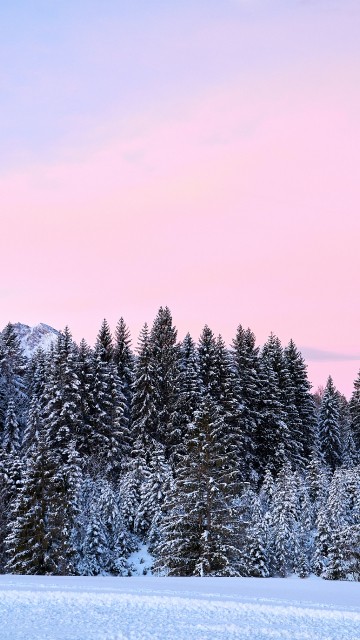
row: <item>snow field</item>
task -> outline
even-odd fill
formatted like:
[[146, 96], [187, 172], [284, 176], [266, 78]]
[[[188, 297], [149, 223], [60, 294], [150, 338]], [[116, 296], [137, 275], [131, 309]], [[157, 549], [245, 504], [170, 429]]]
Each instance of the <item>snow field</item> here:
[[313, 578], [306, 580], [295, 579], [199, 578], [163, 578], [149, 577], [127, 578], [74, 578], [15, 576], [0, 576], [0, 640], [217, 640], [248, 639], [261, 640], [276, 639], [303, 640], [360, 640], [360, 583], [328, 582]]

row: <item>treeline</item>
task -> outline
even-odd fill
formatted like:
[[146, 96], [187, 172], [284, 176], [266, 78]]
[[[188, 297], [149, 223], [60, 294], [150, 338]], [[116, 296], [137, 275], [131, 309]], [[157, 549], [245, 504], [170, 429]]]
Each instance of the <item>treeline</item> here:
[[93, 350], [84, 342], [75, 344], [67, 327], [49, 352], [37, 351], [30, 361], [24, 358], [14, 326], [8, 324], [0, 339], [0, 571], [13, 573], [66, 575], [131, 574], [128, 557], [144, 541], [154, 556], [154, 570], [167, 575], [285, 576], [293, 572], [303, 577], [312, 572], [330, 579], [360, 580], [360, 374], [350, 403], [336, 390], [330, 377], [323, 391], [312, 395], [304, 360], [292, 340], [284, 349], [273, 333], [260, 350], [251, 331], [240, 326], [230, 348], [205, 325], [197, 345], [189, 334], [179, 344], [169, 308], [160, 308], [151, 329], [145, 324], [140, 335], [136, 354], [132, 351], [129, 331], [121, 318], [112, 337], [107, 321], [103, 321]]

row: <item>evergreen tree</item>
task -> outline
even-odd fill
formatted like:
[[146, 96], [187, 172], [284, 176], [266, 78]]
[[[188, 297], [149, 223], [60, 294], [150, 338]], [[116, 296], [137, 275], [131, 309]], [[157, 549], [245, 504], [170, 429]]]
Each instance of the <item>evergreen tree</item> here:
[[109, 476], [114, 477], [120, 473], [127, 463], [127, 459], [130, 453], [128, 425], [128, 421], [125, 415], [125, 400], [121, 383], [117, 374], [116, 366], [112, 359], [113, 349], [112, 351], [111, 336], [106, 321], [104, 321], [99, 332], [95, 347], [94, 358], [94, 376], [93, 399], [94, 404], [91, 417], [95, 443], [96, 443], [96, 455], [101, 467]]
[[206, 324], [199, 339], [198, 348], [199, 373], [201, 388], [201, 392], [204, 398], [207, 395], [214, 400], [217, 399], [218, 393], [218, 381], [217, 377], [218, 373], [217, 360], [216, 341], [212, 331]]
[[312, 453], [315, 447], [316, 423], [316, 412], [315, 403], [310, 391], [311, 387], [307, 375], [307, 367], [301, 354], [296, 347], [294, 342], [291, 339], [284, 351], [285, 360], [292, 392], [292, 398], [299, 421], [296, 426], [297, 433], [299, 440], [299, 448], [302, 457], [305, 461], [309, 460]]
[[332, 380], [331, 376], [329, 376], [325, 389], [320, 409], [319, 418], [319, 433], [321, 454], [325, 463], [333, 470], [341, 464], [341, 453], [342, 449], [340, 429], [339, 410], [339, 397]]
[[155, 415], [153, 416], [156, 427], [156, 439], [165, 446], [167, 455], [171, 444], [171, 427], [172, 417], [176, 409], [178, 385], [178, 347], [176, 343], [177, 332], [172, 322], [172, 317], [168, 307], [164, 308], [160, 307], [152, 328], [149, 342], [151, 355], [153, 384], [155, 391], [154, 397]]
[[236, 393], [241, 413], [243, 464], [243, 468], [247, 470], [247, 476], [249, 480], [256, 480], [259, 463], [257, 459], [257, 430], [260, 423], [259, 403], [260, 391], [259, 368], [259, 351], [255, 344], [255, 336], [250, 329], [244, 330], [240, 324], [232, 344], [232, 359], [234, 371], [236, 379]]
[[21, 348], [14, 324], [8, 323], [2, 332], [0, 338], [0, 435], [3, 430], [9, 399], [12, 398], [16, 407], [18, 418], [21, 428], [23, 428], [24, 424], [28, 398], [27, 397], [25, 382], [26, 368], [26, 361]]
[[121, 383], [125, 401], [124, 415], [128, 421], [130, 421], [132, 394], [134, 375], [135, 360], [131, 348], [131, 343], [130, 332], [123, 319], [124, 318], [120, 318], [115, 331], [115, 343], [113, 355], [117, 370], [117, 374]]
[[2, 446], [6, 454], [12, 455], [17, 454], [20, 450], [20, 432], [19, 425], [15, 411], [15, 405], [12, 397], [9, 402], [5, 418], [4, 430]]
[[79, 413], [80, 417], [77, 438], [77, 449], [82, 460], [83, 466], [89, 469], [97, 468], [97, 448], [98, 444], [97, 431], [97, 425], [95, 422], [95, 409], [94, 386], [95, 382], [94, 377], [95, 373], [94, 368], [94, 353], [85, 340], [81, 340], [79, 347], [76, 354], [76, 370], [79, 383]]
[[174, 412], [172, 416], [170, 439], [171, 445], [170, 450], [172, 462], [176, 465], [178, 455], [183, 451], [183, 446], [185, 435], [189, 425], [193, 423], [195, 418], [195, 413], [199, 407], [200, 397], [200, 390], [199, 367], [196, 346], [189, 333], [180, 345], [179, 352], [179, 364], [178, 387], [177, 400]]
[[145, 451], [149, 442], [156, 435], [158, 423], [156, 413], [159, 400], [157, 394], [157, 390], [154, 385], [154, 367], [149, 338], [148, 326], [145, 324], [140, 334], [138, 346], [138, 355], [136, 363], [133, 391], [131, 420], [132, 428], [132, 438], [141, 442]]
[[350, 406], [349, 406], [351, 418], [351, 425], [352, 437], [354, 441], [357, 452], [360, 452], [360, 370], [358, 376], [354, 383], [354, 388], [350, 402]]
[[6, 569], [14, 573], [68, 575], [75, 572], [76, 558], [75, 530], [77, 517], [76, 496], [79, 483], [79, 465], [74, 447], [65, 466], [53, 455], [49, 441], [42, 433], [37, 446], [32, 448], [24, 478], [17, 492], [17, 498], [11, 502], [9, 532], [6, 542], [8, 559]]
[[259, 377], [260, 381], [260, 398], [259, 402], [260, 418], [257, 437], [258, 447], [258, 460], [260, 474], [267, 467], [273, 472], [278, 472], [286, 462], [293, 459], [291, 437], [287, 422], [287, 415], [284, 404], [284, 381], [286, 377], [286, 372], [283, 361], [281, 345], [277, 337], [272, 334], [261, 352]]
[[264, 511], [263, 511], [259, 497], [254, 494], [251, 503], [251, 518], [247, 528], [247, 543], [246, 547], [247, 555], [246, 561], [247, 568], [246, 575], [254, 577], [267, 577], [270, 575], [269, 558], [269, 519]]
[[159, 529], [161, 521], [161, 511], [165, 496], [171, 483], [171, 472], [168, 464], [165, 459], [164, 447], [158, 443], [154, 447], [149, 464], [145, 471], [143, 481], [140, 488], [140, 500], [135, 521], [135, 531], [141, 534], [148, 543], [151, 551], [159, 541], [160, 536]]
[[273, 562], [275, 573], [285, 578], [288, 573], [294, 571], [295, 565], [295, 560], [298, 554], [297, 524], [296, 493], [296, 486], [289, 462], [280, 471], [275, 487], [271, 516], [271, 522], [273, 546]]
[[61, 459], [67, 461], [68, 451], [71, 441], [75, 441], [81, 429], [80, 397], [79, 390], [79, 381], [76, 368], [76, 356], [75, 347], [69, 329], [65, 328], [64, 332], [59, 335], [47, 374], [47, 381], [44, 393], [43, 404], [44, 402], [43, 417], [45, 429], [54, 454], [58, 454]]
[[178, 466], [172, 492], [164, 502], [164, 515], [160, 531], [162, 540], [155, 551], [157, 556], [156, 566], [167, 569], [170, 575], [236, 575], [241, 552], [236, 545], [236, 522], [234, 518], [231, 502], [236, 490], [236, 471], [234, 471], [236, 460], [236, 443], [219, 437], [224, 431], [224, 423], [213, 401], [208, 397], [203, 400], [195, 420], [186, 437], [186, 451]]

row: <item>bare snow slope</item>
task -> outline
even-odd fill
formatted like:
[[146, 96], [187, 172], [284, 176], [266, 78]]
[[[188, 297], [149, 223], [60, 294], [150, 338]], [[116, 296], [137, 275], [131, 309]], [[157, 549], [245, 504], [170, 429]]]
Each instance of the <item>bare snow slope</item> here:
[[146, 577], [118, 578], [96, 577], [40, 577], [0, 575], [0, 640], [13, 640], [178, 640], [286, 639], [293, 640], [360, 640], [360, 583], [328, 582], [314, 578], [303, 580], [295, 579], [209, 578], [168, 578]]

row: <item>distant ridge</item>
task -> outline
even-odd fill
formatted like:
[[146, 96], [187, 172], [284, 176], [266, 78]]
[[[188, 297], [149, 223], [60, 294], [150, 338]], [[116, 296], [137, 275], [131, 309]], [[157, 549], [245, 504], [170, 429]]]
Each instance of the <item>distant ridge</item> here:
[[39, 348], [43, 349], [44, 351], [48, 351], [59, 335], [59, 331], [44, 323], [40, 323], [33, 327], [17, 322], [13, 324], [19, 339], [25, 356], [31, 358], [35, 351]]

